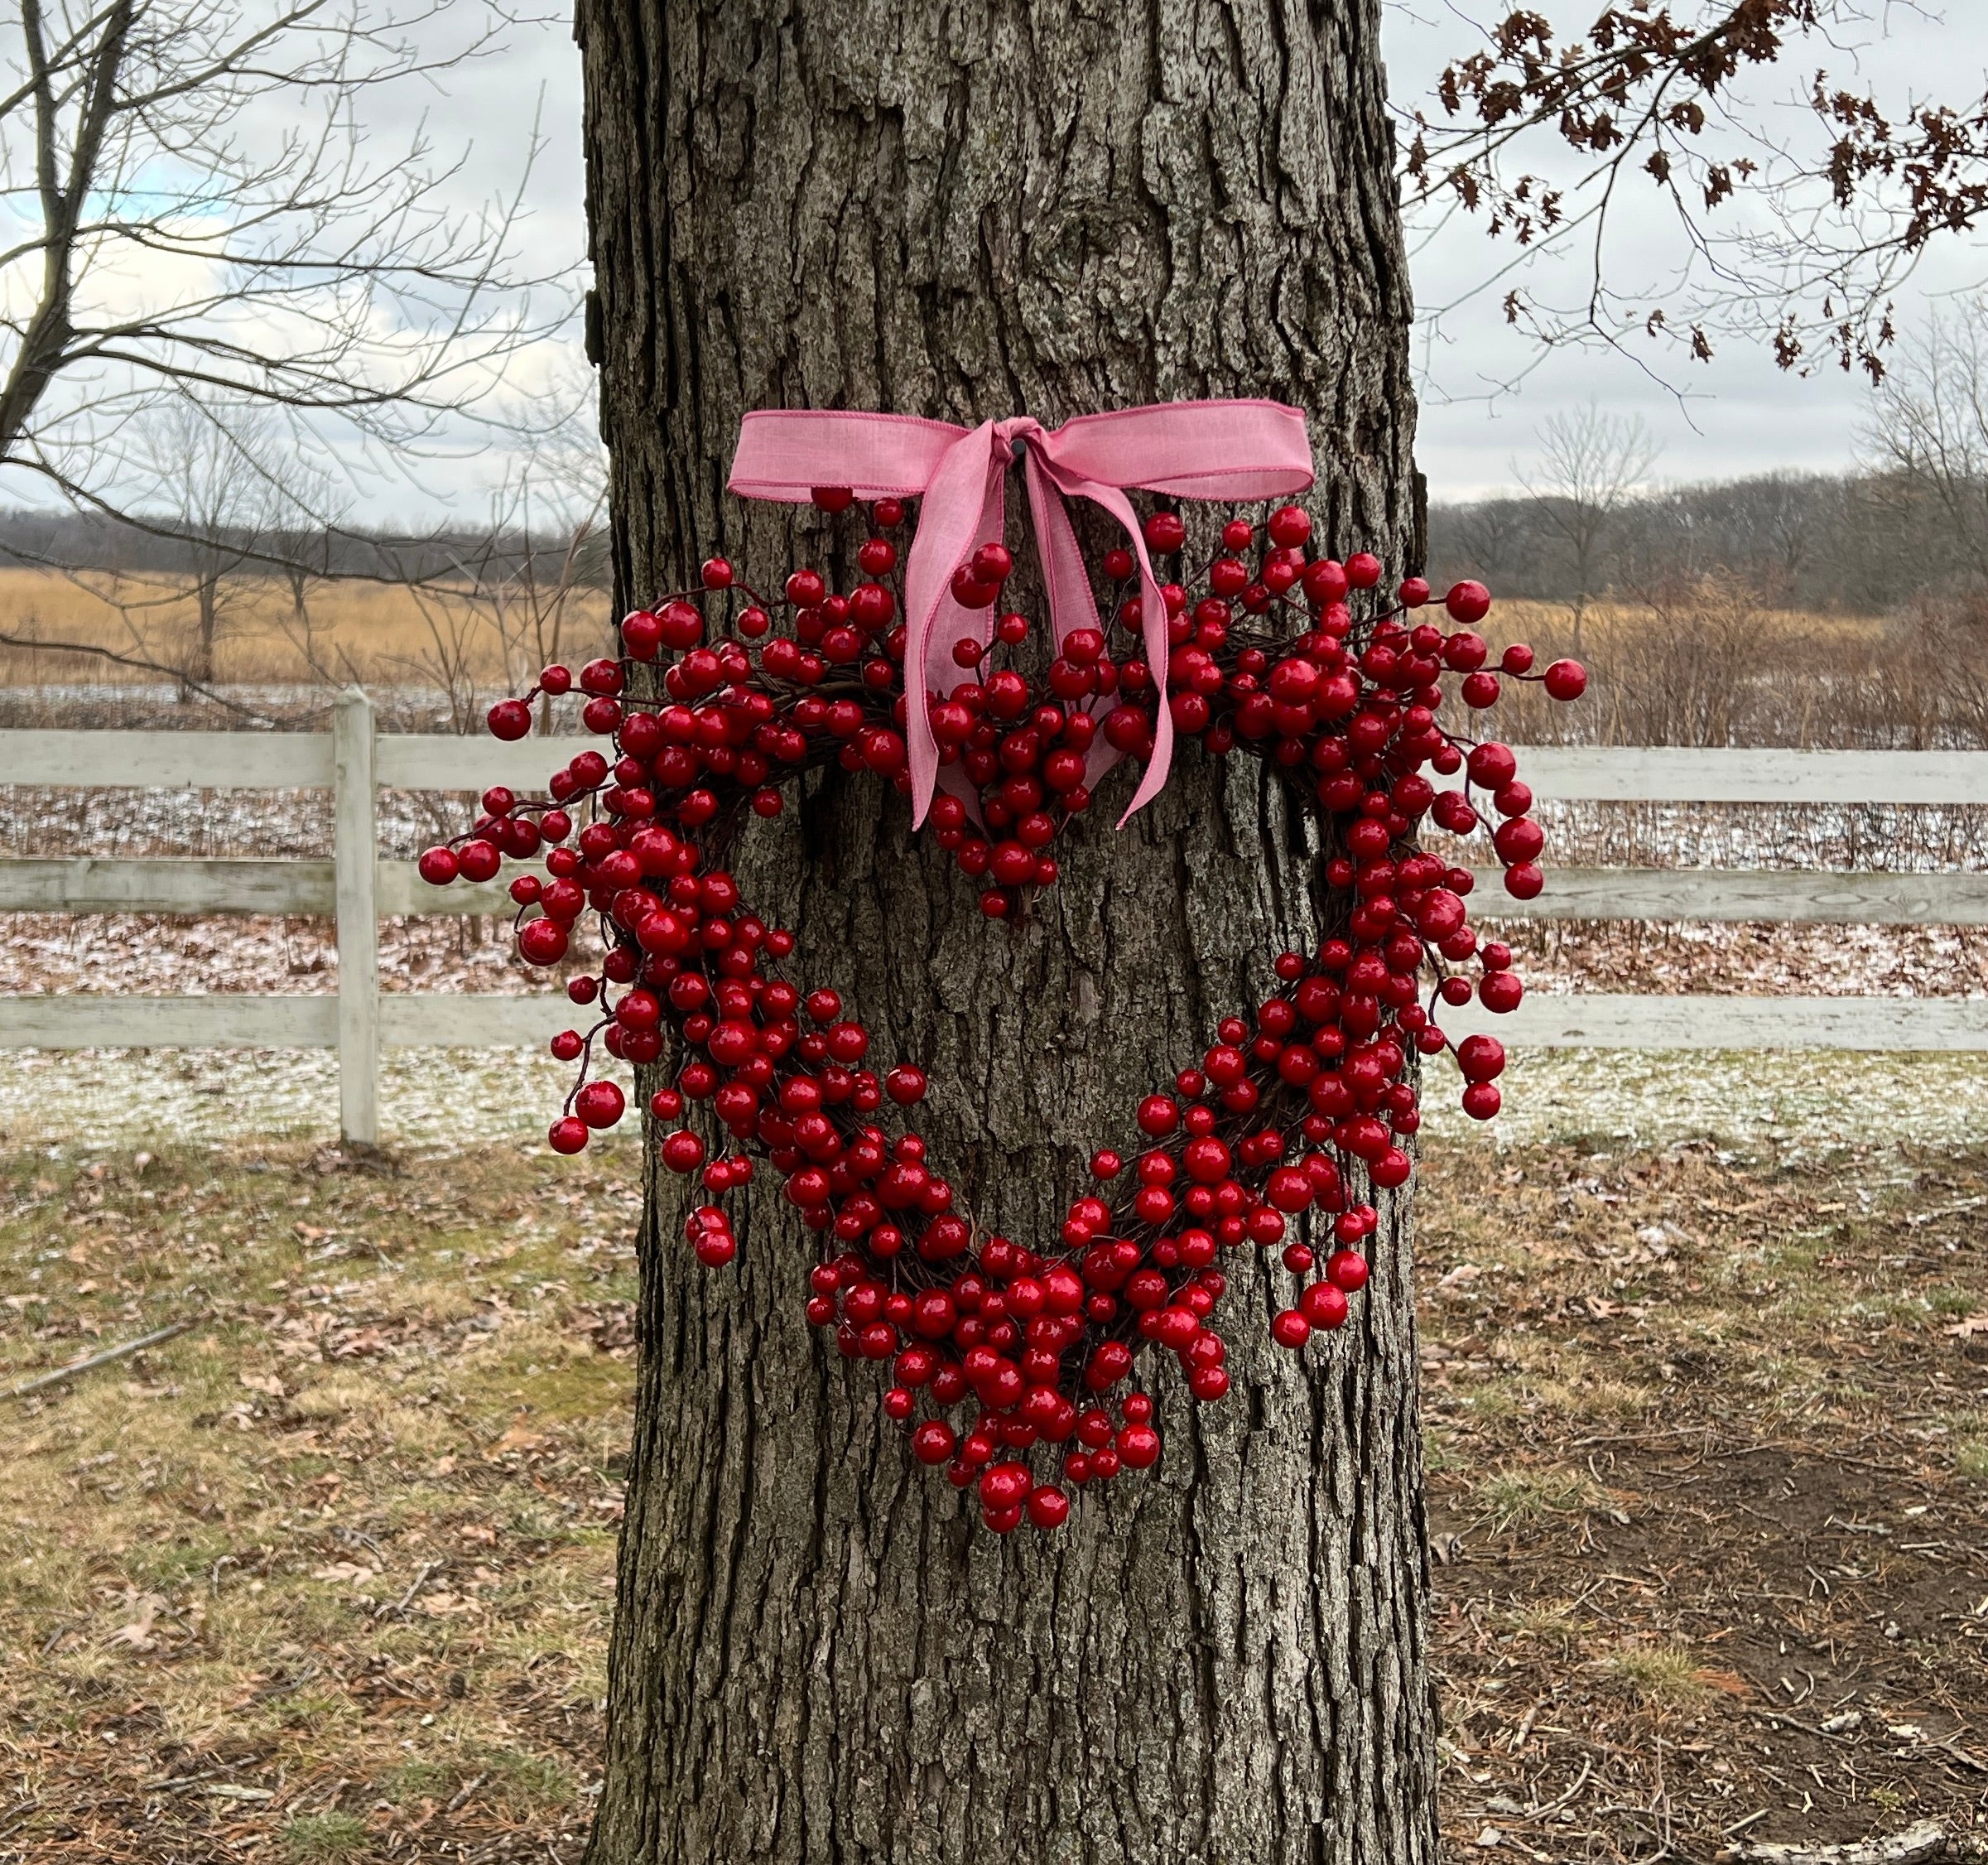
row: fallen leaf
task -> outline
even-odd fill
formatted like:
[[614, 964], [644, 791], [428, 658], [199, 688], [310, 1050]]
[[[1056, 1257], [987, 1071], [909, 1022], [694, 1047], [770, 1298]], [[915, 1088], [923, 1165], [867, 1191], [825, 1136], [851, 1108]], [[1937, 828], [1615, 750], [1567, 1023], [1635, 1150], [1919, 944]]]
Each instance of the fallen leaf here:
[[1696, 1682], [1738, 1699], [1751, 1699], [1755, 1694], [1754, 1688], [1744, 1676], [1734, 1670], [1700, 1667], [1692, 1673]]
[[255, 1374], [244, 1371], [239, 1375], [239, 1384], [245, 1388], [280, 1400], [286, 1397], [286, 1390], [281, 1378], [273, 1373]]
[[1988, 1334], [1988, 1311], [1982, 1311], [1968, 1316], [1942, 1330], [1944, 1334], [1951, 1337], [1966, 1338], [1979, 1334]]
[[124, 1646], [134, 1652], [148, 1652], [156, 1649], [158, 1641], [152, 1636], [152, 1627], [159, 1613], [167, 1603], [161, 1596], [147, 1595], [137, 1600], [135, 1619], [111, 1632], [104, 1641], [108, 1644]]
[[368, 1565], [349, 1561], [341, 1561], [314, 1569], [310, 1577], [316, 1580], [333, 1583], [362, 1583], [378, 1578], [378, 1571]]
[[530, 1431], [522, 1424], [514, 1424], [497, 1441], [489, 1455], [494, 1456], [508, 1452], [530, 1453], [543, 1450], [549, 1447], [553, 1440], [548, 1436]]

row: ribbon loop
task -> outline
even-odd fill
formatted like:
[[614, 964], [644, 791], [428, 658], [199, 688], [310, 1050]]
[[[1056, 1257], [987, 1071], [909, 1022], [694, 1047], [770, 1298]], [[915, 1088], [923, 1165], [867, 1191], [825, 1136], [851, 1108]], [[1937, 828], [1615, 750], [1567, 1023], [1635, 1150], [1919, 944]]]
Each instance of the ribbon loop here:
[[[1138, 571], [1144, 653], [1158, 701], [1153, 753], [1125, 817], [1148, 802], [1167, 781], [1173, 734], [1167, 690], [1170, 647], [1166, 607], [1128, 491], [1138, 489], [1188, 499], [1254, 499], [1303, 491], [1314, 480], [1302, 412], [1279, 402], [1237, 399], [1165, 403], [1076, 417], [1051, 431], [1028, 415], [986, 422], [974, 429], [914, 417], [853, 411], [760, 410], [745, 416], [728, 485], [741, 496], [801, 504], [820, 486], [848, 487], [860, 499], [915, 495], [923, 501], [905, 566], [907, 735], [915, 824], [922, 822], [940, 778], [939, 749], [930, 724], [930, 705], [955, 682], [954, 647], [962, 639], [988, 640], [990, 613], [964, 608], [951, 595], [952, 576], [980, 546], [1003, 536], [1006, 475], [1019, 450], [1052, 628], [1059, 648], [1075, 629], [1097, 625], [1096, 606], [1066, 501], [1081, 497], [1105, 510], [1124, 531]], [[1115, 758], [1096, 740], [1092, 780]]]

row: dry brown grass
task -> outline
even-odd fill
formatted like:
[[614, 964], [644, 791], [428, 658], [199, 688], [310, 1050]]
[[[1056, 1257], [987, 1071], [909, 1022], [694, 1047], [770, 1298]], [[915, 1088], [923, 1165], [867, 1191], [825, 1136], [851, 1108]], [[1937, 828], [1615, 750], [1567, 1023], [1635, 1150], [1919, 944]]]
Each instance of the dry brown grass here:
[[[232, 577], [224, 589], [214, 677], [222, 683], [272, 686], [355, 680], [369, 686], [448, 685], [465, 677], [488, 688], [525, 672], [522, 648], [492, 607], [465, 589], [412, 590], [359, 580], [327, 581], [306, 589], [305, 617], [298, 618], [289, 584], [279, 577]], [[190, 579], [150, 575], [123, 579], [14, 566], [0, 569], [0, 632], [43, 642], [88, 643], [177, 667], [189, 665], [197, 626]], [[87, 682], [129, 685], [156, 681], [156, 674], [110, 663], [95, 656], [0, 646], [0, 687], [29, 687]], [[581, 658], [599, 651], [607, 639], [609, 601], [600, 592], [578, 591], [568, 600], [561, 652]]]
[[[12, 1540], [0, 1579], [0, 1856], [31, 1864], [166, 1865], [244, 1856], [284, 1865], [577, 1860], [595, 1780], [622, 1453], [629, 1430], [636, 1175], [627, 1157], [566, 1163], [500, 1145], [376, 1177], [298, 1145], [238, 1140], [225, 1148], [0, 1149], [0, 1384], [185, 1314], [200, 1325], [152, 1352], [0, 1413]], [[1419, 1262], [1448, 1840], [1461, 1858], [1494, 1825], [1504, 1850], [1551, 1859], [1711, 1858], [1735, 1821], [1776, 1838], [1846, 1838], [1930, 1816], [1966, 1825], [1982, 1766], [1988, 1341], [1969, 1320], [1988, 1313], [1988, 1158], [1874, 1149], [1824, 1165], [1735, 1158], [1705, 1145], [1607, 1154], [1565, 1142], [1496, 1148], [1432, 1143]]]
[[590, 1805], [582, 1785], [594, 1772], [630, 1381], [631, 1191], [610, 1164], [576, 1174], [503, 1148], [405, 1178], [352, 1173], [307, 1147], [248, 1145], [55, 1164], [17, 1150], [0, 1160], [0, 1363], [7, 1382], [176, 1316], [197, 1323], [171, 1344], [0, 1412], [9, 1479], [10, 1558], [0, 1570], [0, 1855], [17, 1858], [572, 1858]]
[[1577, 655], [1588, 666], [1591, 682], [1584, 701], [1572, 708], [1548, 702], [1538, 686], [1509, 683], [1495, 718], [1499, 735], [1527, 742], [1564, 740], [1626, 745], [1935, 748], [1988, 745], [1988, 613], [1969, 603], [1925, 600], [1891, 616], [1817, 614], [1778, 606], [1743, 579], [1716, 572], [1651, 590], [1648, 600], [1590, 604], [1576, 637], [1570, 605], [1530, 600], [1495, 604], [1482, 629], [1495, 650], [1519, 639], [1533, 646], [1540, 667], [1560, 655]]

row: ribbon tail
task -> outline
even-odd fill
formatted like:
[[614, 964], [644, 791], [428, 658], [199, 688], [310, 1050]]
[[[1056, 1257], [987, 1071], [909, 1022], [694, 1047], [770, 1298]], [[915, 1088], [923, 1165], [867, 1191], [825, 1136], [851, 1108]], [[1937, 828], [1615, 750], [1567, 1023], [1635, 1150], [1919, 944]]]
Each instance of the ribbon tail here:
[[973, 626], [951, 595], [951, 575], [978, 542], [985, 521], [989, 475], [994, 469], [994, 426], [989, 420], [950, 446], [924, 492], [918, 526], [905, 567], [906, 649], [903, 664], [906, 694], [906, 735], [911, 780], [913, 827], [921, 825], [930, 808], [938, 773], [938, 749], [930, 720], [931, 652], [936, 639], [949, 655], [952, 643]]
[[1044, 444], [1038, 440], [1027, 449], [1025, 475], [1039, 560], [1043, 574], [1054, 642], [1059, 651], [1070, 634], [1078, 628], [1098, 626], [1098, 615], [1090, 577], [1067, 507], [1066, 494], [1096, 498], [1096, 491], [1082, 483], [1068, 483], [1043, 457]]
[[1117, 826], [1120, 827], [1163, 788], [1170, 767], [1174, 735], [1167, 692], [1170, 644], [1166, 610], [1136, 513], [1122, 491], [1113, 486], [1097, 484], [1085, 488], [1085, 494], [1115, 518], [1125, 531], [1138, 566], [1142, 594], [1143, 630], [1148, 666], [1158, 699], [1153, 750], [1134, 797]]

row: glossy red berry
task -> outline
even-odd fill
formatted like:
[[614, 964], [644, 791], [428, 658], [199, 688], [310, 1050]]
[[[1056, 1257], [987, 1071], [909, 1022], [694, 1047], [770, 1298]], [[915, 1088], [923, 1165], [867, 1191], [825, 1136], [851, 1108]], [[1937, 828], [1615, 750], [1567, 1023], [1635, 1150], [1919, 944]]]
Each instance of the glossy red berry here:
[[696, 1171], [704, 1162], [705, 1156], [705, 1143], [700, 1136], [686, 1130], [678, 1130], [666, 1136], [659, 1148], [659, 1154], [663, 1164], [671, 1171], [686, 1175]]
[[1453, 585], [1445, 600], [1445, 607], [1451, 619], [1461, 624], [1470, 626], [1481, 620], [1489, 612], [1491, 604], [1490, 592], [1483, 584], [1472, 581], [1464, 581]]
[[1580, 662], [1571, 659], [1562, 659], [1552, 663], [1544, 672], [1543, 683], [1549, 696], [1557, 701], [1571, 701], [1578, 698], [1584, 693], [1587, 684], [1587, 672]]
[[575, 1096], [574, 1112], [588, 1127], [599, 1130], [618, 1124], [625, 1110], [625, 1097], [620, 1087], [612, 1081], [597, 1080], [585, 1084]]

